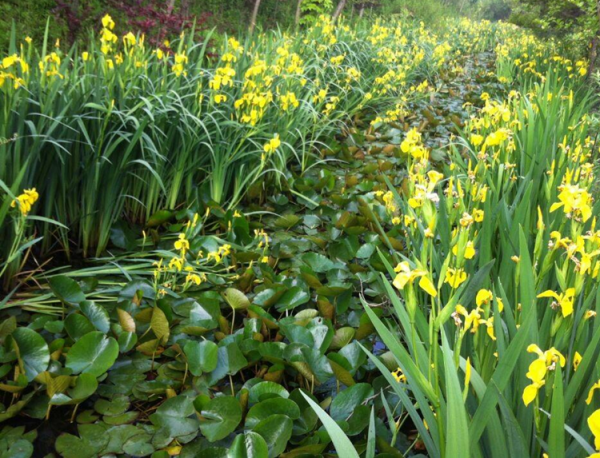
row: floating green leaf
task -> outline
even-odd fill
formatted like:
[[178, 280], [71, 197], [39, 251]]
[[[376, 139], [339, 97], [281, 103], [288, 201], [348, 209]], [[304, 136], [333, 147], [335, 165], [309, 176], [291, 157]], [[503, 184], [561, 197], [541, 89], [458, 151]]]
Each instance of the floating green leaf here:
[[114, 338], [105, 336], [102, 332], [96, 331], [87, 334], [77, 341], [71, 348], [67, 354], [65, 366], [72, 370], [74, 374], [84, 373], [88, 373], [98, 377], [105, 373], [114, 363], [118, 357], [119, 347], [117, 342]]
[[242, 410], [239, 401], [235, 398], [231, 396], [221, 396], [211, 399], [201, 395], [194, 401], [194, 405], [200, 417], [200, 429], [203, 435], [211, 442], [223, 439], [233, 431], [241, 421], [242, 417]]
[[40, 373], [46, 370], [50, 361], [50, 355], [48, 346], [44, 339], [36, 332], [28, 328], [21, 328], [14, 329], [12, 336], [16, 345], [15, 350], [22, 365], [28, 380], [31, 381]]

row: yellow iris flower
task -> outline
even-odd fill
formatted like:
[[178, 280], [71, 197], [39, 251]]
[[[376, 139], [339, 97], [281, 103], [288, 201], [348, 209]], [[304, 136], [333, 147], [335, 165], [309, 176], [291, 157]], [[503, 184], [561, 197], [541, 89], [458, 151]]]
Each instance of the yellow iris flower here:
[[444, 282], [447, 283], [454, 289], [458, 288], [467, 278], [466, 272], [462, 269], [447, 268], [446, 274]]
[[545, 377], [548, 371], [549, 370], [554, 368], [557, 363], [562, 367], [564, 367], [566, 363], [565, 357], [557, 350], [553, 347], [544, 352], [536, 344], [532, 344], [527, 347], [527, 351], [530, 353], [536, 353], [539, 357], [531, 363], [526, 377], [530, 379], [533, 382], [525, 388], [523, 394], [522, 398], [525, 405], [528, 405], [537, 397], [539, 389], [545, 384]]
[[[476, 251], [474, 247], [474, 243], [472, 241], [468, 241], [464, 249], [464, 255], [463, 253], [464, 258], [468, 260], [472, 259], [475, 255]], [[455, 245], [452, 250], [452, 252], [456, 257], [458, 254], [458, 245]]]
[[411, 269], [408, 262], [403, 262], [398, 264], [395, 270], [397, 274], [393, 282], [394, 286], [400, 290], [404, 288], [407, 283], [412, 284], [415, 279], [420, 278], [419, 285], [423, 290], [433, 297], [437, 297], [437, 291], [430, 279], [429, 280], [428, 272], [422, 269]]
[[179, 238], [174, 244], [175, 249], [176, 249], [184, 253], [188, 250], [189, 250], [190, 245], [188, 240], [186, 239], [186, 235], [182, 233], [180, 235], [179, 233]]
[[25, 189], [22, 194], [12, 201], [11, 206], [13, 208], [18, 207], [24, 217], [30, 212], [33, 205], [38, 199], [39, 195], [36, 190], [36, 187], [31, 189]]
[[[594, 412], [588, 419], [588, 425], [590, 429], [594, 436], [595, 442], [595, 448], [600, 451], [600, 409]], [[597, 453], [591, 456], [597, 455], [600, 456], [600, 454]]]
[[278, 134], [275, 134], [274, 138], [270, 140], [264, 146], [264, 152], [267, 153], [273, 153], [281, 144], [281, 142]]
[[561, 309], [563, 317], [566, 317], [572, 314], [574, 309], [574, 305], [575, 288], [568, 288], [564, 294], [559, 294], [551, 290], [548, 290], [542, 293], [537, 296], [539, 298], [546, 298], [550, 297], [554, 298]]
[[592, 199], [590, 195], [586, 190], [582, 189], [577, 185], [564, 184], [559, 187], [560, 192], [558, 196], [559, 202], [553, 204], [550, 208], [550, 213], [562, 207], [565, 214], [580, 216], [584, 223], [586, 221], [592, 216]]
[[576, 351], [573, 358], [573, 365], [574, 371], [577, 371], [578, 367], [582, 360], [582, 355], [578, 352]]
[[491, 303], [490, 302], [493, 298], [493, 294], [490, 290], [484, 289], [480, 289], [477, 294], [476, 297], [476, 303], [479, 308], [483, 305]]

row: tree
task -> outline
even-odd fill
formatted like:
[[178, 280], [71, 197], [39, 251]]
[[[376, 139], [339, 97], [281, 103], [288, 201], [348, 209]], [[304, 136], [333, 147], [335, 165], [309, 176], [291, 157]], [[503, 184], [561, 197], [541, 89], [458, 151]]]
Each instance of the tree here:
[[297, 28], [300, 22], [302, 10], [302, 6], [303, 0], [298, 0], [297, 5], [295, 17], [295, 25]]
[[339, 0], [339, 2], [335, 10], [332, 18], [334, 22], [338, 19], [346, 5], [347, 1], [348, 0]]
[[250, 22], [250, 26], [249, 30], [251, 34], [253, 32], [255, 28], [259, 10], [261, 2], [261, 0], [255, 0], [253, 9]]
[[600, 0], [513, 0], [514, 6], [512, 20], [522, 25], [530, 26], [540, 33], [548, 36], [555, 35], [564, 40], [571, 49], [577, 50], [582, 54], [587, 54], [589, 61], [588, 75], [594, 71], [598, 57], [598, 49], [600, 38]]

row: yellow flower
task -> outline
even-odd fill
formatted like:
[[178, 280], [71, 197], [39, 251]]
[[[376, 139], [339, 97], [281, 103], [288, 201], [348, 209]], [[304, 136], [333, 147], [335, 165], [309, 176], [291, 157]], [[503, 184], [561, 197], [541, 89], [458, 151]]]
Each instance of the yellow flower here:
[[500, 145], [509, 138], [509, 132], [511, 132], [506, 129], [502, 128], [490, 134], [486, 137], [485, 144], [487, 146], [498, 146]]
[[471, 226], [469, 225], [473, 224], [474, 219], [473, 218], [468, 212], [464, 212], [460, 220], [460, 225], [465, 228]]
[[237, 41], [234, 37], [230, 37], [228, 40], [228, 44], [231, 49], [233, 52], [237, 52], [238, 50], [243, 49], [238, 40]]
[[20, 60], [17, 55], [18, 54], [13, 54], [13, 55], [6, 57], [2, 60], [2, 68], [7, 69], [18, 62]]
[[553, 347], [548, 350], [544, 352], [535, 344], [530, 344], [527, 348], [527, 352], [532, 353], [536, 353], [539, 359], [543, 359], [547, 366], [551, 366], [557, 362], [559, 363], [561, 367], [564, 367], [566, 363], [566, 358], [557, 350]]
[[484, 211], [482, 210], [475, 209], [473, 212], [473, 218], [475, 221], [476, 222], [482, 222], [484, 218]]
[[584, 223], [586, 221], [592, 216], [592, 198], [588, 192], [577, 185], [564, 184], [559, 187], [560, 192], [558, 196], [559, 202], [553, 204], [550, 208], [550, 213], [562, 207], [567, 216], [573, 215], [580, 216]]
[[13, 208], [18, 207], [24, 217], [30, 212], [33, 205], [38, 199], [39, 195], [36, 190], [36, 187], [31, 189], [25, 189], [22, 194], [12, 201], [11, 206]]
[[123, 37], [123, 41], [126, 46], [134, 46], [136, 43], [136, 36], [131, 32], [130, 32]]
[[474, 146], [480, 146], [483, 142], [484, 138], [482, 135], [476, 134], [472, 134], [470, 138], [471, 142]]
[[[472, 241], [468, 241], [465, 247], [463, 255], [465, 259], [471, 259], [475, 256], [476, 252], [475, 247], [474, 249], [474, 244]], [[452, 250], [452, 252], [456, 257], [458, 254], [458, 245], [455, 245]]]
[[539, 390], [545, 383], [545, 378], [547, 371], [546, 361], [544, 359], [538, 358], [531, 363], [526, 377], [530, 379], [532, 383], [524, 389], [523, 396], [523, 401], [526, 406], [530, 404], [537, 396]]
[[524, 404], [527, 406], [536, 398], [539, 390], [545, 383], [545, 381], [538, 383], [533, 383], [529, 385], [524, 389], [522, 397]]
[[484, 289], [480, 289], [477, 294], [476, 297], [476, 303], [478, 307], [480, 307], [485, 304], [489, 304], [490, 302], [493, 298], [493, 294], [490, 290]]
[[330, 61], [333, 65], [337, 66], [341, 65], [345, 58], [345, 54], [337, 56], [331, 58]]
[[465, 374], [465, 387], [469, 386], [470, 381], [471, 377], [472, 368], [471, 364], [470, 357], [467, 357], [466, 363]]
[[437, 183], [444, 178], [443, 174], [434, 170], [432, 170], [426, 173], [429, 180], [429, 185], [428, 190], [432, 191]]
[[576, 351], [574, 356], [573, 354], [573, 370], [576, 371], [577, 371], [577, 369], [581, 363], [581, 361], [583, 358], [579, 352], [577, 351]]
[[231, 249], [231, 245], [227, 244], [221, 246], [218, 250], [213, 252], [209, 252], [207, 256], [207, 261], [214, 259], [216, 264], [220, 264], [225, 257], [230, 254]]
[[564, 294], [558, 294], [552, 290], [548, 290], [542, 293], [541, 293], [536, 297], [541, 298], [546, 298], [551, 297], [555, 299], [554, 305], [560, 306], [562, 313], [563, 317], [567, 317], [573, 313], [573, 308], [575, 292], [575, 288], [568, 288]]
[[228, 63], [233, 62], [237, 62], [237, 58], [234, 54], [230, 53], [224, 53], [222, 57], [222, 61]]
[[86, 51], [85, 50], [82, 54], [82, 59], [84, 62], [88, 60], [89, 58], [89, 53]]
[[218, 94], [214, 96], [215, 103], [219, 104], [227, 101], [227, 96], [222, 94]]
[[382, 198], [385, 204], [386, 208], [390, 213], [394, 213], [396, 209], [396, 206], [394, 202], [394, 196], [392, 192], [391, 191], [387, 191], [383, 196]]
[[422, 135], [415, 127], [407, 132], [406, 137], [401, 144], [401, 151], [409, 154], [416, 159], [421, 159], [427, 155], [427, 150], [421, 145]]
[[188, 239], [187, 241], [186, 236], [184, 233], [180, 233], [182, 234], [179, 234], [179, 238], [174, 244], [175, 249], [176, 249], [184, 253], [188, 250], [189, 250], [190, 245]]
[[296, 94], [292, 92], [288, 92], [288, 93], [280, 96], [281, 106], [282, 106], [282, 110], [286, 112], [291, 108], [298, 108], [299, 104], [299, 102], [296, 96]]
[[590, 389], [588, 393], [588, 395], [586, 399], [586, 404], [589, 405], [590, 405], [593, 399], [593, 395], [596, 390], [599, 389], [600, 389], [600, 380], [594, 384]]
[[279, 134], [275, 134], [273, 139], [269, 140], [264, 146], [264, 152], [268, 154], [274, 152], [281, 144], [280, 137], [279, 139]]
[[498, 308], [499, 312], [502, 312], [504, 308], [504, 304], [501, 298], [497, 297], [496, 296], [496, 301], [498, 305]]
[[420, 278], [419, 285], [423, 290], [433, 297], [437, 297], [437, 291], [428, 276], [428, 272], [422, 269], [411, 269], [408, 262], [399, 263], [395, 269], [397, 274], [393, 282], [394, 286], [400, 290], [404, 288], [409, 282], [411, 285], [416, 278]]
[[486, 320], [482, 320], [482, 323], [486, 325], [487, 329], [487, 333], [491, 339], [495, 341], [496, 339], [496, 335], [495, 337], [493, 322], [494, 322], [494, 318], [493, 316]]
[[455, 309], [453, 316], [455, 320], [456, 325], [458, 326], [462, 323], [460, 319], [460, 314], [465, 318], [464, 329], [465, 332], [470, 330], [472, 333], [476, 333], [480, 325], [487, 323], [482, 319], [480, 311], [483, 311], [479, 308], [474, 309], [469, 313], [466, 308], [460, 304], [458, 304]]
[[174, 57], [174, 63], [172, 69], [176, 76], [179, 77], [183, 74], [185, 76], [187, 76], [187, 72], [185, 70], [185, 65], [188, 61], [188, 57], [183, 53], [177, 53]]
[[114, 21], [113, 20], [109, 14], [106, 14], [102, 19], [102, 23], [103, 27], [110, 29], [114, 29], [115, 25]]
[[405, 214], [403, 220], [405, 226], [410, 227], [411, 225], [416, 226], [416, 220], [412, 216]]
[[174, 269], [180, 272], [183, 268], [184, 260], [180, 258], [175, 257], [170, 260], [169, 265], [168, 264], [169, 269]]
[[[590, 429], [594, 436], [595, 442], [595, 448], [600, 451], [600, 409], [594, 412], [590, 416], [587, 421]], [[598, 453], [594, 455], [599, 455]]]
[[456, 289], [467, 279], [467, 275], [465, 271], [461, 269], [448, 268], [446, 272], [445, 278], [444, 282], [449, 284], [452, 288]]
[[195, 284], [199, 286], [202, 282], [206, 280], [206, 278], [205, 274], [198, 275], [198, 274], [191, 273], [186, 276], [186, 282], [190, 282]]
[[538, 214], [537, 229], [538, 231], [542, 231], [546, 228], [545, 227], [543, 220], [543, 215], [540, 207], [538, 206], [537, 210]]

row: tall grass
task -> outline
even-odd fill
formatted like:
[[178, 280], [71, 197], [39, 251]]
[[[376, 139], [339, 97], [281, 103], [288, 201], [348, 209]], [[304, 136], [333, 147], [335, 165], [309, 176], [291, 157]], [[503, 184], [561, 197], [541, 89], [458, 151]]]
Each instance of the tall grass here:
[[[36, 213], [63, 223], [64, 227], [37, 222], [35, 232], [43, 238], [43, 253], [64, 250], [69, 257], [74, 248], [85, 256], [101, 254], [109, 242], [113, 224], [121, 218], [144, 226], [158, 210], [173, 210], [211, 202], [229, 207], [235, 206], [256, 181], [279, 184], [289, 176], [291, 166], [300, 173], [320, 158], [319, 146], [357, 113], [369, 107], [387, 107], [417, 76], [431, 74], [444, 60], [435, 54], [440, 42], [423, 28], [409, 22], [352, 29], [344, 25], [333, 26], [325, 17], [309, 29], [293, 36], [278, 32], [249, 37], [243, 45], [231, 37], [218, 49], [209, 49], [211, 34], [197, 44], [185, 34], [158, 49], [149, 49], [142, 36], [118, 37], [112, 33], [112, 18], [105, 17], [99, 36], [90, 38], [85, 49], [76, 46], [65, 53], [51, 43], [47, 33], [42, 44], [14, 39], [0, 70], [0, 138], [0, 178], [16, 196], [22, 188], [37, 187], [40, 197]], [[12, 244], [4, 213], [0, 215], [3, 244]], [[281, 144], [267, 152], [265, 146], [277, 136]], [[5, 195], [4, 209], [11, 199]]]
[[[395, 363], [392, 368], [367, 350], [369, 358], [379, 368], [401, 400], [431, 457], [581, 456], [595, 453], [594, 436], [598, 432], [593, 415], [600, 403], [592, 388], [599, 378], [600, 333], [596, 316], [600, 306], [598, 281], [600, 242], [595, 222], [600, 208], [592, 198], [597, 151], [591, 134], [588, 113], [594, 101], [581, 85], [578, 66], [541, 50], [539, 55], [529, 55], [535, 64], [517, 64], [510, 75], [518, 83], [505, 100], [486, 99], [485, 106], [473, 115], [462, 136], [451, 148], [450, 161], [439, 174], [426, 158], [410, 158], [409, 183], [400, 189], [388, 182], [404, 221], [406, 251], [399, 266], [392, 266], [382, 254], [393, 282], [381, 277], [392, 304], [392, 316], [380, 319], [364, 301], [364, 307]], [[389, 371], [398, 368], [400, 376]]]

